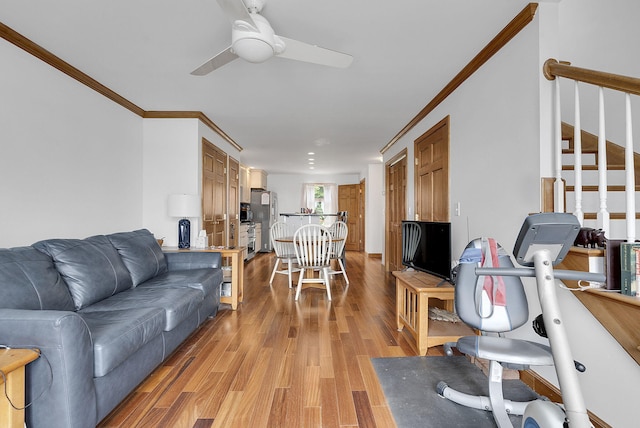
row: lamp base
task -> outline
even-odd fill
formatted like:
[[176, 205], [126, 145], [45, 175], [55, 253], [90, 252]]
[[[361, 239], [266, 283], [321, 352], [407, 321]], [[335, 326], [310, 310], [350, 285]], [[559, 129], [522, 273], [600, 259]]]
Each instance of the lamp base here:
[[183, 219], [179, 220], [178, 225], [178, 248], [182, 249], [186, 249], [190, 248], [190, 221], [184, 217]]

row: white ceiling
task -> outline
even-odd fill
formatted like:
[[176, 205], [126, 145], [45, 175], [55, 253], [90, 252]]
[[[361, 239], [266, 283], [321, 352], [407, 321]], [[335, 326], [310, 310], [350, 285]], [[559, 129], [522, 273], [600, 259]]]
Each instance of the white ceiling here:
[[[381, 162], [380, 150], [529, 2], [521, 0], [268, 0], [262, 12], [277, 34], [353, 55], [354, 61], [349, 69], [340, 69], [276, 58], [261, 64], [252, 64], [238, 59], [204, 77], [191, 76], [190, 72], [206, 60], [229, 46], [231, 37], [230, 23], [215, 0], [32, 0], [28, 1], [0, 0], [0, 21], [56, 55], [145, 110], [202, 111], [244, 149], [240, 154], [243, 164], [273, 173], [330, 174], [360, 173], [366, 164]], [[310, 171], [306, 158], [309, 151], [317, 152], [315, 169]]]

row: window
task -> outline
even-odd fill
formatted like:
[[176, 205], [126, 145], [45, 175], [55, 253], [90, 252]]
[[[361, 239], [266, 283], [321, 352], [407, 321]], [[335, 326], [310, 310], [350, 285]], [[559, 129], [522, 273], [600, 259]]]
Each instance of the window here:
[[324, 214], [324, 203], [325, 205], [324, 197], [325, 189], [323, 185], [316, 185], [314, 188], [314, 213], [319, 214]]
[[[337, 185], [332, 183], [306, 183], [303, 188], [303, 207], [312, 210], [316, 214], [332, 214], [337, 212]], [[331, 217], [331, 224], [335, 218]]]

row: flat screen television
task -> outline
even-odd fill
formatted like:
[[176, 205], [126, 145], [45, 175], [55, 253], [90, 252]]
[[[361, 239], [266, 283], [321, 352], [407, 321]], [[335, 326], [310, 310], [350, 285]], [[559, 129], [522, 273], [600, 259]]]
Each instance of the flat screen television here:
[[449, 280], [451, 276], [451, 225], [449, 222], [403, 221], [403, 233], [402, 237], [403, 241], [403, 253], [409, 246], [405, 245], [405, 223], [417, 223], [420, 227], [421, 232], [418, 246], [412, 261], [409, 256], [402, 255], [403, 265]]

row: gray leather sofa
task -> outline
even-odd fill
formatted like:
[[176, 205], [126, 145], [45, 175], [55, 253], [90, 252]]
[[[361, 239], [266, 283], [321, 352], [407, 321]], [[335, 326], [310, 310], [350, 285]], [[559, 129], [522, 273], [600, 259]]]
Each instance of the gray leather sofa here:
[[137, 231], [95, 236], [84, 239], [52, 239], [38, 242], [29, 247], [0, 249], [0, 345], [18, 348], [38, 348], [42, 355], [26, 367], [26, 403], [33, 402], [26, 410], [27, 427], [69, 427], [75, 428], [94, 427], [164, 360], [208, 317], [215, 316], [219, 306], [222, 275], [220, 254], [196, 252], [163, 253], [153, 236], [147, 229]]

